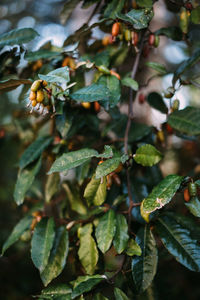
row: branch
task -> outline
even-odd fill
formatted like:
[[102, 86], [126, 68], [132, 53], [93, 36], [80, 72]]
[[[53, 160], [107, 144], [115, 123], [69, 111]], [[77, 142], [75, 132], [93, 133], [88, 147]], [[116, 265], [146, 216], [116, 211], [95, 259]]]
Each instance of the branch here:
[[[128, 119], [125, 132], [124, 141], [124, 148], [125, 154], [128, 154], [128, 137], [132, 119], [133, 119], [133, 92], [132, 88], [130, 88], [129, 97], [128, 115]], [[131, 220], [131, 215], [133, 207], [135, 206], [133, 201], [131, 188], [131, 184], [129, 171], [128, 167], [126, 171], [127, 181], [127, 186], [129, 201], [128, 218], [128, 222], [129, 232], [131, 232], [130, 228]], [[143, 31], [139, 48], [139, 50], [136, 55], [132, 70], [131, 77], [133, 79], [135, 79], [136, 75], [139, 65], [141, 55], [143, 47], [144, 42], [144, 38], [146, 31]], [[135, 97], [137, 94], [136, 92], [136, 94]]]

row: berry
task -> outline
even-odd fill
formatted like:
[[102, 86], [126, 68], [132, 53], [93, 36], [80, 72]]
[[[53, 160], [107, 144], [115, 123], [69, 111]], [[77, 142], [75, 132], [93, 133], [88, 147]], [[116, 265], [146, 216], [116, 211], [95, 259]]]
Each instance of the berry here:
[[96, 101], [94, 103], [94, 108], [95, 112], [99, 113], [97, 112], [99, 112], [101, 108], [100, 104]]
[[42, 90], [38, 90], [37, 93], [37, 99], [36, 97], [37, 102], [41, 103], [42, 101], [43, 103], [44, 97], [44, 92]]
[[148, 42], [150, 46], [154, 46], [155, 40], [155, 35], [154, 34], [150, 34], [148, 40]]
[[191, 182], [188, 184], [188, 187], [189, 195], [192, 197], [196, 196], [197, 192], [197, 187], [195, 183]]
[[33, 100], [32, 103], [32, 107], [35, 107], [37, 105], [37, 101], [35, 100]]
[[115, 37], [119, 34], [120, 28], [120, 24], [121, 23], [117, 22], [113, 24], [112, 29], [112, 36], [116, 36]]
[[31, 101], [36, 100], [36, 92], [31, 91], [29, 97], [29, 98]]
[[134, 31], [131, 33], [132, 37], [132, 44], [135, 46], [137, 46], [139, 39], [138, 33]]
[[90, 109], [91, 105], [91, 103], [89, 102], [82, 102], [81, 105], [86, 109]]
[[190, 198], [190, 196], [188, 188], [187, 187], [184, 191], [184, 200], [187, 202], [189, 202]]
[[34, 81], [31, 87], [31, 91], [35, 92], [39, 89], [41, 85], [41, 81], [39, 80], [35, 80], [37, 81]]
[[114, 70], [110, 70], [110, 74], [114, 76], [119, 80], [121, 79], [120, 75], [116, 72]]
[[142, 93], [140, 93], [138, 99], [139, 103], [142, 104], [145, 102], [145, 95]]

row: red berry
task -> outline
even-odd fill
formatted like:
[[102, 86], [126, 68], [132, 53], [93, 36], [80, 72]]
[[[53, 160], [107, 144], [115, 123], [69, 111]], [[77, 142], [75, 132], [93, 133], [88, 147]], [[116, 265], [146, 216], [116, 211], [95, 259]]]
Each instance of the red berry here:
[[145, 95], [142, 93], [140, 93], [138, 99], [139, 103], [142, 104], [145, 102]]

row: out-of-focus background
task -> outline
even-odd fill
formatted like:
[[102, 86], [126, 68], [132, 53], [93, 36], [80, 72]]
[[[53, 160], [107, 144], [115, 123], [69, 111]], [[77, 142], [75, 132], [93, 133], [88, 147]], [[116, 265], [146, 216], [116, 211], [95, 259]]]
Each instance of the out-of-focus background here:
[[[61, 0], [0, 0], [0, 34], [16, 28], [32, 27], [41, 35], [26, 46], [33, 51], [38, 49], [50, 40], [55, 49], [63, 46], [64, 40], [87, 20], [91, 10], [93, 10], [93, 6], [88, 9], [81, 9], [81, 2], [66, 24], [62, 25], [60, 15], [65, 1]], [[28, 140], [31, 136], [31, 132], [22, 129], [13, 116], [20, 113], [20, 107], [24, 107], [24, 103], [18, 101], [18, 95], [20, 94], [22, 87], [20, 87], [15, 90], [6, 94], [0, 94], [0, 191], [0, 226], [1, 230], [0, 239], [1, 246], [22, 214], [22, 209], [17, 207], [13, 200], [13, 192], [17, 174], [17, 162], [19, 158], [21, 149], [19, 145], [18, 138], [13, 135], [14, 129], [23, 136], [23, 138]], [[38, 272], [31, 262], [30, 255], [29, 246], [24, 247], [24, 243], [18, 242], [7, 251], [6, 256], [0, 258], [0, 298], [4, 300], [19, 300], [32, 299], [31, 295], [36, 295], [43, 287]], [[162, 296], [162, 300], [168, 299], [195, 300], [200, 299], [199, 277], [186, 269], [174, 261], [170, 260], [167, 268], [160, 265], [156, 280], [158, 291], [162, 292], [162, 287], [166, 285], [170, 286], [168, 294]], [[183, 141], [176, 137], [172, 137], [170, 142], [173, 146], [167, 154], [162, 166], [163, 175], [180, 171], [182, 161], [185, 165], [183, 169], [188, 170], [194, 165], [193, 154], [196, 155], [193, 142]], [[149, 60], [160, 62], [171, 68], [175, 67], [188, 57], [185, 43], [172, 41], [165, 37], [161, 37], [160, 47], [152, 50]], [[172, 25], [177, 23], [175, 14], [166, 9], [165, 1], [160, 0], [155, 5], [155, 16], [151, 26], [152, 32], [170, 23]], [[136, 100], [134, 107], [134, 111], [137, 119], [143, 119], [160, 129], [160, 123], [165, 121], [165, 116], [152, 109], [146, 103], [141, 110], [141, 107]], [[189, 103], [196, 106], [200, 106], [198, 90], [191, 87], [186, 86], [176, 93], [175, 97], [180, 100], [180, 108], [184, 108]], [[161, 92], [171, 85], [172, 75], [168, 74], [161, 79], [152, 80], [148, 88], [143, 89], [144, 94], [150, 91], [155, 91]], [[170, 273], [170, 264], [176, 264], [178, 278], [174, 278], [173, 274]], [[104, 33], [94, 29], [93, 36], [99, 38], [103, 37]], [[146, 73], [141, 75], [146, 79], [149, 78], [152, 74]], [[23, 67], [25, 63], [23, 60], [20, 62]], [[145, 118], [148, 112], [148, 119]], [[96, 20], [90, 20], [91, 23]], [[124, 108], [126, 112], [126, 105]]]

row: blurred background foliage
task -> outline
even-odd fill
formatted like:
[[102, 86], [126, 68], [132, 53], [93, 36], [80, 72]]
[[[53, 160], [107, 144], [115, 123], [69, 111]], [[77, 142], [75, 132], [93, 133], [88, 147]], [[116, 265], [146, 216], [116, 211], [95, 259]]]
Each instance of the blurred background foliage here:
[[[25, 204], [22, 209], [17, 207], [13, 200], [13, 190], [17, 175], [17, 163], [23, 150], [19, 140], [23, 140], [25, 145], [34, 137], [29, 125], [36, 122], [34, 117], [30, 117], [25, 108], [24, 102], [17, 99], [22, 92], [22, 86], [11, 92], [0, 94], [0, 153], [1, 165], [0, 188], [0, 226], [1, 230], [0, 241], [1, 245], [22, 215], [26, 210]], [[36, 50], [51, 40], [52, 49], [59, 49], [67, 37], [82, 25], [88, 18], [93, 7], [82, 9], [80, 4], [67, 23], [62, 25], [60, 15], [66, 1], [60, 0], [0, 0], [0, 34], [16, 28], [32, 27], [41, 35], [28, 45], [29, 50]], [[43, 288], [37, 272], [31, 261], [29, 252], [21, 240], [7, 251], [6, 256], [0, 258], [0, 298], [6, 300], [19, 300], [32, 299], [31, 295], [37, 294]], [[171, 299], [192, 300], [200, 299], [200, 290], [199, 285], [200, 275], [189, 271], [174, 260], [164, 250], [160, 253], [164, 258], [158, 268], [158, 272], [155, 279], [156, 291], [155, 298], [165, 300]], [[184, 172], [191, 172], [191, 177], [200, 173], [198, 153], [199, 149], [198, 144], [191, 141], [185, 141], [173, 136], [169, 142], [170, 148], [162, 165], [163, 175], [176, 172], [181, 172], [184, 163]], [[170, 40], [163, 36], [159, 49], [153, 49], [148, 60], [153, 62], [156, 55], [156, 61], [165, 64], [168, 69], [172, 70], [185, 59], [189, 56], [188, 49], [183, 41], [176, 41]], [[155, 3], [155, 17], [151, 25], [151, 30], [154, 31], [168, 24], [177, 25], [177, 17], [178, 5], [166, 0]], [[141, 112], [141, 107], [135, 104], [135, 117], [159, 128], [164, 116], [152, 109], [146, 103]], [[189, 103], [194, 106], [200, 106], [199, 97], [199, 91], [191, 86], [186, 86], [176, 93], [176, 97], [180, 99], [180, 108], [184, 108]], [[144, 88], [144, 94], [154, 89], [161, 91], [171, 85], [172, 74], [168, 74], [161, 79], [157, 78], [151, 82], [148, 88]], [[194, 43], [194, 47], [198, 48], [200, 43], [200, 25], [195, 25], [190, 31], [190, 37]], [[140, 299], [153, 299], [154, 288], [152, 285]], [[102, 38], [104, 33], [94, 29], [94, 37]], [[144, 82], [150, 76], [148, 72], [142, 74]], [[67, 276], [66, 271], [62, 275], [63, 279]], [[20, 124], [17, 120], [16, 116], [20, 116]], [[21, 66], [24, 67], [24, 61], [20, 61]], [[35, 193], [40, 197], [38, 189]], [[0, 70], [0, 78], [3, 75]], [[148, 111], [148, 119], [145, 118]], [[14, 65], [10, 65], [11, 70]]]

